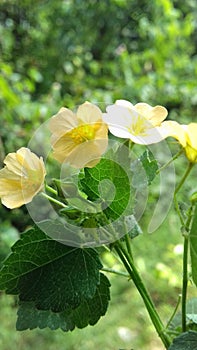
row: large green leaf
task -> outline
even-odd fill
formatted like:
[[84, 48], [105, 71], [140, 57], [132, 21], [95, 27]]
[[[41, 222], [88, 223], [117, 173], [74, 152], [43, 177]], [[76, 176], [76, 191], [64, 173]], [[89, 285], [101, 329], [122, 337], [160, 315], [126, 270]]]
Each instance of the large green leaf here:
[[88, 324], [93, 325], [99, 320], [99, 318], [105, 314], [107, 309], [110, 296], [109, 288], [110, 284], [106, 276], [100, 273], [100, 283], [97, 287], [95, 295], [91, 299], [83, 300], [79, 306], [75, 309], [68, 308], [66, 311], [55, 313], [50, 310], [40, 310], [36, 309], [33, 302], [21, 302], [19, 308], [18, 313], [18, 317], [16, 325], [17, 330], [33, 329], [37, 327], [42, 329], [48, 327], [53, 330], [60, 328], [64, 331], [72, 331], [75, 327], [82, 328], [86, 327]]
[[169, 350], [196, 350], [197, 348], [197, 332], [193, 331], [189, 331], [189, 332], [182, 333], [181, 335], [174, 339], [173, 343], [169, 348]]
[[194, 212], [194, 213], [192, 225], [190, 233], [190, 249], [191, 259], [192, 273], [192, 277], [193, 281], [197, 287], [197, 205]]
[[38, 228], [34, 228], [22, 234], [21, 238], [12, 248], [12, 252], [5, 262], [0, 273], [0, 289], [5, 290], [9, 294], [19, 294], [20, 301], [33, 301], [38, 309], [50, 310], [57, 312], [63, 311], [69, 307], [74, 309], [80, 304], [82, 300], [92, 298], [95, 294], [97, 286], [100, 281], [100, 275], [99, 270], [102, 266], [99, 259], [98, 254], [94, 249], [90, 248], [85, 249], [69, 247], [49, 238]]

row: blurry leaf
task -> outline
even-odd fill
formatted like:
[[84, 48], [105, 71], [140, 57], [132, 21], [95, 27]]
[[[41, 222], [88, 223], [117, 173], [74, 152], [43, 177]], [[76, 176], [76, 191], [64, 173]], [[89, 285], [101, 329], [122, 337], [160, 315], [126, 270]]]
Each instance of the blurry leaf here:
[[186, 308], [187, 306], [186, 313], [187, 319], [188, 319], [194, 323], [196, 323], [197, 325], [197, 298], [193, 298], [187, 301], [187, 303]]
[[62, 311], [68, 308], [75, 308], [80, 304], [82, 300], [92, 298], [99, 283], [99, 270], [102, 266], [97, 253], [94, 249], [89, 248], [85, 249], [75, 248], [64, 245], [48, 237], [38, 228], [34, 228], [22, 234], [21, 239], [15, 243], [12, 249], [12, 253], [6, 260], [0, 273], [0, 290], [5, 289], [7, 294], [19, 294], [20, 301], [35, 301], [35, 307], [45, 310], [51, 310], [57, 312]]
[[136, 220], [134, 215], [128, 215], [130, 216], [126, 216], [125, 219], [126, 233], [127, 231], [131, 239], [135, 238], [136, 237], [141, 234], [142, 234], [142, 230], [137, 221], [138, 220]]
[[107, 310], [109, 299], [110, 301], [110, 292], [109, 290], [110, 284], [106, 276], [100, 273], [100, 282], [97, 287], [95, 295], [91, 298], [86, 300], [82, 300], [80, 304], [77, 308], [73, 309], [69, 308], [63, 312], [55, 313], [50, 310], [45, 311], [36, 309], [33, 302], [21, 302], [19, 308], [18, 313], [18, 317], [16, 325], [17, 330], [33, 329], [37, 327], [42, 329], [48, 327], [52, 330], [60, 328], [64, 331], [72, 331], [75, 327], [82, 328], [86, 327], [88, 324], [93, 325], [99, 320], [99, 318], [105, 314]]
[[184, 333], [179, 336], [178, 337], [174, 339], [172, 344], [169, 348], [169, 350], [196, 350], [197, 338], [197, 332], [193, 331], [189, 331], [189, 332]]
[[[188, 300], [187, 299], [186, 308], [187, 327], [187, 330], [196, 330], [197, 318], [197, 298], [193, 298]], [[171, 322], [169, 329], [176, 330], [176, 331], [181, 333], [182, 325], [182, 321], [181, 312], [177, 313]]]
[[197, 205], [194, 212], [194, 213], [192, 225], [189, 238], [190, 240], [190, 250], [191, 258], [192, 276], [193, 281], [197, 287]]

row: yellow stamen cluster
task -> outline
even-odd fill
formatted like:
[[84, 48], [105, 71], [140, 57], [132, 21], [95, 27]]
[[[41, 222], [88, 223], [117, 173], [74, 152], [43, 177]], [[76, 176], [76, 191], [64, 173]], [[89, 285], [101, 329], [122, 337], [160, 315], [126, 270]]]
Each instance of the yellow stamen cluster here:
[[128, 129], [128, 131], [134, 135], [146, 136], [147, 122], [144, 117], [139, 115], [135, 123], [134, 121]]
[[91, 125], [79, 125], [79, 126], [75, 128], [66, 135], [70, 136], [75, 143], [76, 144], [80, 144], [87, 141], [92, 140], [94, 139], [95, 135], [95, 126]]

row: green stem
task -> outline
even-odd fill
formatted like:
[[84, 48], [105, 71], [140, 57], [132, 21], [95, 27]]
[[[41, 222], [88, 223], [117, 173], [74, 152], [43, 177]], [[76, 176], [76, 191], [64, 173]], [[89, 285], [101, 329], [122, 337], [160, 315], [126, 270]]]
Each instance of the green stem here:
[[166, 329], [168, 329], [173, 319], [176, 314], [177, 311], [180, 304], [181, 299], [181, 295], [179, 295], [177, 303], [173, 312], [166, 326]]
[[180, 210], [176, 195], [177, 195], [178, 192], [181, 188], [189, 174], [192, 169], [193, 165], [194, 165], [193, 163], [189, 163], [187, 168], [183, 176], [178, 184], [175, 189], [174, 196], [174, 200], [175, 208], [180, 220], [182, 227], [186, 226], [185, 225], [185, 223]]
[[165, 164], [159, 168], [156, 172], [157, 175], [159, 173], [166, 168], [168, 166], [175, 160], [183, 153], [183, 148], [178, 152]]
[[133, 257], [131, 249], [130, 238], [128, 232], [125, 236], [125, 240], [127, 249], [129, 255], [133, 260]]
[[169, 336], [168, 335], [164, 333], [164, 326], [156, 310], [152, 300], [148, 292], [145, 287], [141, 278], [134, 264], [132, 259], [124, 248], [119, 241], [117, 241], [115, 246], [114, 246], [117, 253], [129, 274], [135, 285], [143, 300], [150, 317], [155, 328], [158, 334], [166, 348], [167, 350], [170, 345], [171, 341]]
[[193, 205], [191, 205], [188, 211], [188, 216], [187, 220], [185, 224], [184, 241], [183, 260], [183, 269], [182, 288], [182, 332], [185, 332], [186, 330], [186, 301], [187, 297], [188, 277], [188, 260], [189, 240], [189, 236], [190, 226], [192, 218], [193, 212]]
[[58, 194], [57, 191], [50, 186], [46, 184], [45, 185], [45, 189], [52, 193], [56, 195]]
[[186, 330], [186, 303], [187, 295], [188, 277], [188, 242], [189, 244], [188, 236], [184, 236], [184, 243], [183, 262], [183, 269], [182, 288], [182, 332], [185, 332]]
[[186, 222], [185, 222], [180, 210], [177, 200], [176, 196], [179, 190], [180, 190], [189, 174], [194, 164], [193, 163], [189, 163], [187, 168], [176, 188], [175, 187], [174, 198], [175, 208], [180, 219], [182, 227], [184, 230], [184, 240], [183, 261], [183, 266], [182, 287], [182, 301], [181, 305], [182, 311], [182, 332], [186, 332], [186, 301], [187, 297], [188, 277], [188, 254], [189, 240], [188, 235], [190, 224], [191, 223], [193, 206], [191, 206], [188, 213], [188, 217]]
[[122, 271], [120, 271], [113, 269], [105, 267], [104, 267], [100, 270], [107, 272], [115, 274], [129, 278], [130, 276], [130, 275]]
[[189, 163], [187, 168], [183, 176], [178, 184], [175, 189], [175, 195], [176, 195], [184, 183], [189, 174], [191, 170], [194, 165], [194, 163]]
[[60, 206], [63, 208], [65, 208], [68, 206], [63, 203], [48, 195], [44, 192], [41, 192], [42, 196], [46, 198], [51, 202]]

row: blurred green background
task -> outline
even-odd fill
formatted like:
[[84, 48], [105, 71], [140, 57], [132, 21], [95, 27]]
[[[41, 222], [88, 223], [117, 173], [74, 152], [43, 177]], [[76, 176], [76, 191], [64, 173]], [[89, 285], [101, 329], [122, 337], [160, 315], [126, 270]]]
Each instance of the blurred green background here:
[[[63, 106], [73, 108], [86, 100], [99, 104], [109, 104], [118, 99], [127, 99], [134, 103], [141, 101], [154, 105], [159, 104], [164, 105], [169, 111], [169, 118], [184, 123], [196, 121], [197, 100], [197, 8], [195, 0], [74, 0], [0, 0], [0, 166], [2, 167], [5, 154], [16, 151], [20, 147], [26, 145], [36, 129]], [[140, 298], [130, 282], [123, 278], [109, 275], [112, 285], [111, 303], [107, 314], [96, 326], [68, 333], [60, 331], [38, 330], [16, 333], [15, 326], [17, 301], [12, 297], [1, 294], [0, 299], [1, 318], [0, 333], [0, 349], [7, 350], [13, 348], [23, 350], [35, 349], [40, 350], [64, 349], [69, 350], [115, 349], [156, 350], [163, 349], [151, 325]], [[157, 194], [153, 191], [149, 199], [149, 209], [140, 223], [145, 233], [134, 240], [133, 247], [137, 263], [156, 303], [165, 321], [169, 317], [180, 293], [181, 277], [181, 259], [182, 239], [179, 232], [179, 223], [172, 208], [162, 227], [152, 234], [146, 234], [146, 224]], [[0, 205], [0, 257], [2, 261], [9, 252], [10, 247], [22, 231], [31, 224], [25, 208], [18, 209], [11, 211]], [[115, 262], [107, 254], [103, 259], [111, 268]], [[185, 165], [184, 158], [177, 167], [177, 175], [180, 175]], [[194, 294], [191, 286], [190, 293]]]

